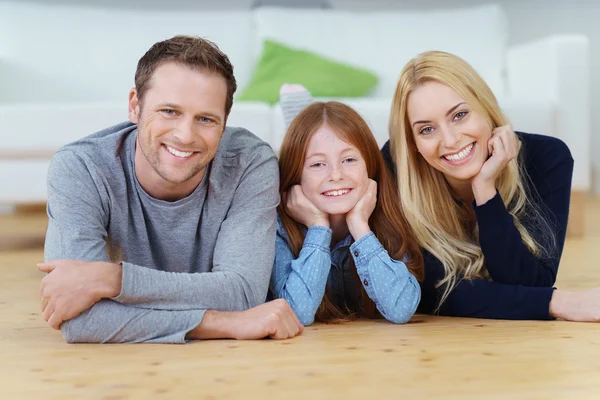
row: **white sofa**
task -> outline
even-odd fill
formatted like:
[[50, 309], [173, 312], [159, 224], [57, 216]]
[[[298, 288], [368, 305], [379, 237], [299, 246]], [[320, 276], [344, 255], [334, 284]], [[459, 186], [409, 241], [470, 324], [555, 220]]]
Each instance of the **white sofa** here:
[[[249, 82], [260, 53], [262, 40], [267, 37], [295, 47], [304, 48], [341, 61], [370, 69], [378, 75], [380, 82], [370, 97], [343, 100], [361, 112], [373, 129], [380, 144], [387, 140], [387, 126], [391, 99], [400, 70], [407, 61], [420, 52], [432, 49], [446, 50], [463, 57], [475, 67], [492, 87], [515, 129], [546, 134], [561, 138], [569, 145], [576, 161], [573, 188], [579, 192], [588, 191], [590, 183], [589, 43], [587, 38], [579, 35], [561, 35], [514, 47], [508, 47], [509, 28], [503, 9], [495, 4], [452, 10], [361, 12], [322, 10], [262, 8], [251, 10], [184, 10], [177, 12], [136, 9], [116, 9], [4, 1], [0, 3], [0, 188], [0, 203], [44, 202], [46, 198], [45, 174], [50, 156], [61, 145], [126, 119], [127, 93], [132, 85], [137, 61], [154, 42], [179, 34], [199, 35], [215, 41], [231, 58], [241, 91]], [[234, 102], [229, 124], [247, 127], [278, 150], [284, 131], [280, 107], [258, 102]]]

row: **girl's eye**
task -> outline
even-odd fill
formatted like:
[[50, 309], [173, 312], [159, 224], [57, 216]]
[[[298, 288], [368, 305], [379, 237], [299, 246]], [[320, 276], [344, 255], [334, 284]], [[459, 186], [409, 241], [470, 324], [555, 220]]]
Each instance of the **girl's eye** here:
[[351, 163], [357, 161], [356, 158], [350, 157], [347, 158], [343, 161], [345, 162], [349, 162]]
[[321, 167], [325, 164], [324, 163], [318, 162], [316, 163], [314, 163], [310, 165], [310, 167], [314, 167], [316, 168]]
[[432, 133], [433, 131], [433, 127], [429, 126], [425, 126], [427, 127], [424, 127], [418, 132], [422, 135], [428, 135]]
[[453, 119], [455, 120], [459, 120], [464, 118], [467, 114], [467, 112], [466, 111], [462, 111], [455, 114]]

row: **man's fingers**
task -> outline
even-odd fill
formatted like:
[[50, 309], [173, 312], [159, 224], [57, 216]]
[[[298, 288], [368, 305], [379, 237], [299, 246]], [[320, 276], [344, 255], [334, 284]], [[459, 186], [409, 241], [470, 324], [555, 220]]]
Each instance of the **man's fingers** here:
[[53, 271], [56, 267], [56, 265], [49, 263], [38, 263], [37, 266], [38, 270], [42, 272], [49, 273]]
[[303, 325], [301, 324], [293, 310], [292, 310], [290, 306], [284, 316], [284, 320], [289, 336], [287, 337], [294, 337], [303, 331]]
[[289, 315], [286, 315], [282, 320], [283, 326], [284, 324], [284, 329], [282, 333], [282, 339], [285, 339], [290, 338], [296, 336], [296, 335], [298, 331], [298, 327], [296, 323], [293, 318]]
[[290, 313], [294, 323], [298, 328], [298, 333], [302, 333], [304, 329], [304, 325], [302, 324], [295, 313], [291, 307], [289, 307], [289, 313]]
[[54, 302], [49, 302], [42, 312], [42, 314], [44, 321], [48, 322], [55, 310], [55, 306]]
[[55, 311], [49, 318], [47, 322], [53, 329], [60, 330], [60, 325], [62, 324], [63, 320], [59, 313]]
[[41, 312], [44, 312], [46, 309], [48, 304], [49, 298], [44, 296], [42, 296], [40, 300], [40, 304]]

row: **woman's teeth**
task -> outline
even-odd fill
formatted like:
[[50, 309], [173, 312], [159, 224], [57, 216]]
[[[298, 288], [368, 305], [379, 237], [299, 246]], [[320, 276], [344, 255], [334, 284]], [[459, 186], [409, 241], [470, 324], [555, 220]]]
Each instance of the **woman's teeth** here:
[[194, 153], [192, 152], [182, 152], [175, 149], [167, 145], [166, 146], [167, 150], [172, 154], [176, 156], [181, 158], [185, 158], [189, 157]]
[[467, 157], [470, 153], [474, 146], [474, 143], [472, 143], [460, 152], [455, 154], [442, 156], [449, 161], [458, 161], [462, 160]]
[[349, 192], [351, 190], [347, 189], [340, 189], [342, 190], [337, 190], [329, 191], [322, 193], [326, 196], [335, 197], [343, 195]]

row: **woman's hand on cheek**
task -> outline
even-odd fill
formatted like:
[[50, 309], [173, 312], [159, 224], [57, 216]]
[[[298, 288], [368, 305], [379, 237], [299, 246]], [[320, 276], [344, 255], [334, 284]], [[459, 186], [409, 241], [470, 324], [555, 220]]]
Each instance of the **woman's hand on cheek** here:
[[293, 219], [309, 228], [312, 226], [320, 226], [329, 227], [329, 216], [317, 208], [304, 194], [300, 185], [294, 185], [288, 192], [286, 198], [286, 207], [289, 214]]
[[503, 170], [505, 169], [509, 162], [517, 156], [517, 136], [509, 125], [505, 125], [494, 129], [491, 137], [488, 142], [488, 153], [490, 156], [484, 163], [478, 174], [472, 179], [472, 188], [477, 206], [485, 203], [495, 196], [496, 192], [496, 180]]
[[346, 221], [350, 232], [355, 241], [360, 239], [363, 236], [371, 231], [368, 221], [377, 203], [377, 184], [374, 180], [369, 179], [368, 187], [364, 195], [346, 215]]

